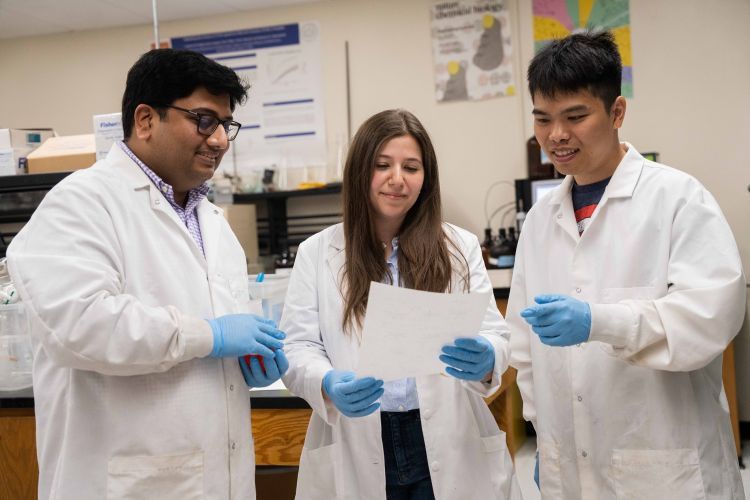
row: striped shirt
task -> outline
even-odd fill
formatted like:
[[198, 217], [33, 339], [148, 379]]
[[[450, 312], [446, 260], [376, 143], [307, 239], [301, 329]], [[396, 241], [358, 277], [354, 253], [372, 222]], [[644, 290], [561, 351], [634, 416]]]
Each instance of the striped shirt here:
[[[412, 377], [408, 378], [385, 382], [383, 386], [384, 390], [384, 394], [381, 398], [381, 411], [392, 412], [403, 412], [419, 408], [418, 396], [415, 378]], [[387, 260], [387, 264], [393, 278], [393, 282], [394, 286], [400, 286], [399, 280], [398, 259], [398, 238], [393, 238], [392, 243], [393, 251]]]
[[175, 201], [173, 187], [164, 181], [138, 158], [123, 141], [119, 141], [119, 146], [141, 169], [154, 184], [175, 211], [180, 219], [185, 225], [188, 231], [198, 246], [205, 257], [205, 252], [197, 212], [197, 206], [206, 196], [209, 190], [208, 184], [204, 183], [200, 186], [189, 191], [187, 195], [187, 202], [184, 208]]
[[588, 226], [595, 211], [600, 201], [611, 178], [612, 177], [587, 185], [578, 185], [574, 181], [571, 192], [575, 216], [579, 233], [581, 236]]

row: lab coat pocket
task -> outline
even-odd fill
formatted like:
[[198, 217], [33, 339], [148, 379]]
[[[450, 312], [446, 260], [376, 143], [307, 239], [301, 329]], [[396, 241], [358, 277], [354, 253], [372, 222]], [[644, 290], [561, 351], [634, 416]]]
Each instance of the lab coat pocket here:
[[229, 288], [234, 304], [235, 313], [246, 313], [250, 311], [250, 299], [248, 289], [248, 281], [247, 274], [238, 273], [229, 278], [228, 282]]
[[520, 494], [515, 493], [518, 488], [515, 480], [513, 464], [507, 449], [505, 441], [505, 433], [497, 434], [481, 438], [483, 450], [486, 454], [486, 460], [489, 466], [489, 473], [491, 480], [493, 498], [502, 498], [507, 499], [520, 498]]
[[150, 498], [158, 498], [162, 500], [198, 500], [204, 498], [203, 483], [203, 451], [196, 451], [178, 455], [150, 456], [116, 456], [110, 459], [108, 465], [107, 492], [107, 498], [122, 500]]
[[612, 457], [612, 476], [617, 499], [639, 499], [680, 500], [685, 499], [698, 500], [706, 498], [702, 479], [698, 453], [696, 449], [642, 450], [614, 449]]
[[304, 448], [301, 456], [298, 477], [297, 499], [312, 500], [332, 500], [340, 497], [336, 495], [336, 443], [314, 449]]
[[563, 492], [561, 472], [559, 450], [557, 446], [554, 442], [546, 441], [540, 441], [538, 449], [539, 453], [539, 479], [542, 499], [553, 499], [558, 500], [564, 498]]

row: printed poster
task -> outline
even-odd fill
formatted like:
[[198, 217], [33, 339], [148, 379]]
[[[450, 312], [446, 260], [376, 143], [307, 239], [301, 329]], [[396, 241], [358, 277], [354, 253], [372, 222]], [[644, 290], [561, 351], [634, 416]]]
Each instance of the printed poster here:
[[321, 69], [320, 42], [320, 30], [317, 22], [306, 22], [176, 38], [171, 39], [172, 48], [197, 51], [233, 69], [250, 85], [247, 102], [233, 111], [234, 119], [243, 125], [220, 167], [221, 171], [242, 176], [271, 167], [283, 168], [325, 166], [327, 159]]
[[533, 0], [533, 15], [535, 52], [539, 52], [544, 45], [554, 39], [562, 38], [572, 33], [588, 30], [608, 30], [612, 32], [619, 49], [623, 65], [622, 86], [622, 95], [629, 98], [633, 96], [633, 73], [630, 35], [629, 0]]
[[516, 91], [512, 65], [513, 52], [511, 43], [510, 16], [504, 0], [466, 0], [438, 2], [432, 6], [432, 40], [435, 70], [435, 82], [436, 98], [438, 102], [486, 99], [499, 96], [514, 95]]

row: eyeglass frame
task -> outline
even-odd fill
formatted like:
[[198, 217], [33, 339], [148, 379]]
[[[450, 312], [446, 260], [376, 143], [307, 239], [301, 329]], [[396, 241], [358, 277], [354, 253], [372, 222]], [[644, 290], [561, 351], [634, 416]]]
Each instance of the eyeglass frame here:
[[[205, 136], [209, 137], [214, 134], [220, 124], [224, 129], [228, 141], [233, 141], [237, 136], [242, 125], [240, 123], [233, 120], [222, 120], [213, 114], [201, 113], [177, 106], [165, 104], [157, 107], [163, 107], [170, 108], [185, 112], [197, 118], [196, 124], [198, 133]], [[214, 124], [208, 133], [201, 131], [201, 121], [205, 118], [210, 118]], [[230, 127], [236, 126], [236, 130], [234, 134], [230, 136]], [[205, 126], [203, 130], [207, 130]]]

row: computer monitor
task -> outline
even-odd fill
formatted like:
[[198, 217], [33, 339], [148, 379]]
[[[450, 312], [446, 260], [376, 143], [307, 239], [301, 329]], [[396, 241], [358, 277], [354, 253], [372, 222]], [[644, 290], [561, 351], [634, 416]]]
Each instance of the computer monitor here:
[[535, 204], [539, 200], [546, 194], [561, 184], [564, 178], [556, 178], [558, 179], [530, 180], [531, 196], [531, 205]]
[[563, 180], [563, 178], [557, 178], [555, 179], [518, 179], [515, 181], [516, 193], [516, 207], [517, 211], [522, 211], [527, 212], [531, 207], [535, 203], [545, 195], [549, 191], [559, 185]]

